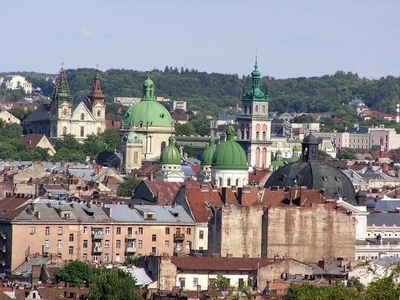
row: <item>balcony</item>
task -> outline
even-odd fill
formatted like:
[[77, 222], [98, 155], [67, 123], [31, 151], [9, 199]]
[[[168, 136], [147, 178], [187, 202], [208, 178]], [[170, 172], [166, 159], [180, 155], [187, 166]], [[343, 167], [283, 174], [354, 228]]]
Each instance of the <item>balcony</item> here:
[[102, 246], [94, 246], [93, 249], [93, 254], [98, 254], [102, 253]]
[[127, 243], [125, 252], [128, 254], [132, 254], [136, 253], [136, 245], [134, 244], [128, 244]]
[[2, 252], [6, 252], [6, 246], [2, 246], [0, 249]]
[[125, 238], [127, 239], [125, 240], [136, 240], [137, 237], [136, 234], [135, 234], [130, 233], [126, 234]]
[[6, 239], [6, 233], [2, 232], [1, 231], [0, 236], [2, 239]]
[[92, 234], [92, 239], [95, 240], [102, 240], [103, 238], [103, 232], [101, 231], [93, 231]]
[[174, 234], [174, 242], [183, 242], [185, 238], [185, 234]]

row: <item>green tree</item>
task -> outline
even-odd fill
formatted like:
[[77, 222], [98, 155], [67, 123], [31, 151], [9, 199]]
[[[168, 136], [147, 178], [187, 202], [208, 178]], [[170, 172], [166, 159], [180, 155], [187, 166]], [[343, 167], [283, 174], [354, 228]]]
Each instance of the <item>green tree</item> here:
[[195, 135], [196, 133], [195, 129], [192, 124], [188, 123], [184, 124], [176, 123], [175, 126], [175, 134], [178, 135], [182, 136], [183, 135], [188, 136]]
[[354, 153], [352, 149], [346, 148], [344, 149], [340, 149], [336, 156], [337, 159], [347, 159], [351, 160], [352, 159], [356, 159], [357, 157]]
[[77, 141], [74, 135], [70, 134], [65, 134], [62, 139], [58, 139], [56, 142], [56, 149], [57, 151], [63, 148], [72, 150], [83, 151], [83, 145]]
[[230, 287], [228, 278], [220, 274], [217, 274], [217, 276], [213, 286], [213, 289], [216, 291], [222, 292], [223, 291], [227, 291]]
[[22, 108], [16, 107], [18, 108], [13, 108], [8, 111], [12, 114], [12, 115], [16, 117], [21, 121], [22, 121], [28, 117], [33, 111], [32, 109], [28, 109], [26, 110]]
[[117, 189], [117, 195], [120, 196], [127, 197], [131, 197], [132, 195], [133, 190], [136, 189], [139, 184], [142, 181], [134, 177], [128, 177], [125, 181], [120, 184]]
[[3, 137], [10, 139], [21, 139], [22, 135], [22, 127], [20, 124], [10, 123], [6, 123], [2, 120], [0, 120], [0, 135]]
[[198, 114], [196, 115], [195, 115], [190, 119], [189, 124], [191, 124], [195, 130], [196, 133], [201, 136], [208, 136], [210, 132], [210, 119], [206, 116], [202, 114]]
[[302, 114], [302, 115], [296, 117], [290, 122], [295, 123], [318, 123], [318, 122], [315, 118], [311, 116], [306, 114]]
[[84, 141], [83, 146], [85, 154], [89, 156], [94, 157], [96, 156], [106, 148], [106, 144], [103, 141], [99, 135], [89, 134], [91, 135], [88, 135], [86, 140]]
[[81, 261], [76, 260], [68, 263], [59, 270], [54, 273], [54, 281], [57, 283], [62, 281], [68, 283], [72, 286], [78, 286], [85, 283], [85, 286], [89, 286], [92, 281], [93, 273], [93, 269], [87, 264]]
[[99, 136], [101, 140], [105, 145], [105, 147], [111, 151], [113, 151], [116, 149], [118, 149], [119, 143], [119, 132], [117, 128], [108, 128], [103, 132], [99, 134]]
[[92, 279], [92, 283], [90, 285], [90, 289], [86, 299], [91, 300], [139, 300], [143, 298], [135, 292], [137, 289], [136, 284], [136, 279], [131, 276], [131, 274], [119, 269], [118, 270], [106, 269], [103, 269], [96, 271]]
[[135, 257], [128, 256], [125, 260], [123, 264], [126, 265], [130, 265], [139, 266], [140, 262], [146, 257], [142, 255], [139, 255]]
[[[307, 300], [311, 299], [316, 300], [325, 300], [329, 299], [336, 300], [353, 300], [362, 299], [359, 293], [355, 289], [346, 287], [341, 283], [337, 283], [333, 285], [323, 286], [318, 286], [306, 283], [299, 285], [291, 284], [286, 295], [286, 299], [295, 300]], [[380, 299], [379, 297], [375, 299]]]

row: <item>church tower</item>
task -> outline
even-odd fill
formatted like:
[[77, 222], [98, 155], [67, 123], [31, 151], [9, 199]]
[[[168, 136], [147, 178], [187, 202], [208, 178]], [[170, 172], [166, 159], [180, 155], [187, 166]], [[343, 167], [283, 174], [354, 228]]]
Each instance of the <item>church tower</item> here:
[[237, 117], [237, 121], [239, 126], [237, 134], [237, 141], [244, 149], [250, 166], [260, 169], [268, 168], [271, 164], [271, 153], [269, 148], [272, 144], [270, 140], [271, 124], [272, 119], [268, 115], [268, 94], [261, 91], [260, 86], [261, 73], [258, 69], [257, 55], [256, 57], [254, 69], [251, 74], [252, 78], [252, 84], [251, 88], [246, 94], [244, 91], [241, 99], [242, 105], [242, 114]]
[[122, 168], [122, 172], [127, 174], [135, 169], [139, 169], [142, 164], [142, 159], [141, 161], [142, 155], [142, 142], [140, 138], [133, 130], [124, 135], [120, 143], [120, 150], [123, 155]]
[[60, 121], [67, 120], [71, 117], [72, 113], [72, 97], [71, 97], [68, 85], [66, 73], [62, 66], [58, 76], [57, 76], [51, 99], [50, 133], [50, 137], [57, 137], [67, 133], [60, 125]]
[[88, 99], [91, 105], [88, 105], [89, 109], [91, 108], [91, 112], [98, 126], [97, 130], [98, 133], [103, 132], [106, 128], [106, 124], [105, 117], [106, 107], [105, 96], [101, 89], [99, 72], [97, 69], [94, 79], [92, 90], [88, 96]]

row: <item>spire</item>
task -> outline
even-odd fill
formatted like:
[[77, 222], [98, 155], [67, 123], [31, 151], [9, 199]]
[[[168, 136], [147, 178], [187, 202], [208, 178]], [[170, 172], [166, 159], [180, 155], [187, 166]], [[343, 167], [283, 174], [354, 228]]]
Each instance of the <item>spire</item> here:
[[229, 141], [233, 141], [234, 139], [235, 134], [235, 130], [233, 126], [231, 124], [229, 125], [228, 126], [226, 130], [226, 136], [227, 136], [226, 140]]
[[155, 100], [154, 92], [155, 90], [153, 81], [148, 77], [147, 78], [144, 82], [143, 87], [143, 92], [141, 101], [146, 101]]
[[99, 102], [104, 104], [104, 100], [105, 96], [101, 89], [99, 72], [98, 68], [98, 64], [97, 66], [96, 73], [94, 79], [94, 81], [92, 89], [88, 97], [90, 100], [92, 105], [93, 105]]
[[51, 99], [52, 99], [52, 102], [60, 103], [65, 101], [70, 103], [72, 102], [72, 98], [70, 95], [67, 79], [66, 73], [63, 67], [63, 62], [62, 65], [59, 75], [57, 76]]

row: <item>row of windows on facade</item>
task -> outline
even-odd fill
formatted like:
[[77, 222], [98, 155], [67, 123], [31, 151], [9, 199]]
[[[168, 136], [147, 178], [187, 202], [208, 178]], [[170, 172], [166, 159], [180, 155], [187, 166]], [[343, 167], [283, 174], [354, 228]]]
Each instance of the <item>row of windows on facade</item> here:
[[[179, 283], [181, 288], [184, 288], [186, 283], [186, 281], [185, 277], [179, 277]], [[199, 283], [199, 282], [198, 278], [192, 278], [193, 287], [197, 287]], [[210, 286], [214, 286], [216, 279], [214, 278], [210, 278], [209, 280], [209, 284]], [[244, 286], [244, 280], [246, 279], [240, 278], [238, 280], [238, 286]], [[247, 286], [253, 286], [253, 284], [251, 279], [250, 277], [247, 281]], [[230, 278], [227, 278], [227, 285], [231, 287], [231, 283]]]
[[[85, 137], [85, 128], [86, 127], [82, 126], [80, 128], [80, 137]], [[62, 133], [64, 135], [68, 134], [67, 126], [66, 128], [64, 125]], [[97, 129], [97, 134], [101, 133], [101, 129], [99, 126]], [[53, 133], [57, 132], [55, 131], [57, 130], [53, 129]]]
[[[126, 247], [129, 248], [135, 248], [136, 246], [136, 242], [132, 240], [133, 241], [130, 241], [126, 242]], [[143, 248], [144, 243], [142, 239], [137, 241], [137, 246], [139, 249]], [[122, 245], [122, 241], [120, 240], [116, 240], [115, 247], [118, 249], [120, 249]], [[51, 247], [50, 240], [45, 240], [44, 243], [44, 247], [48, 249]], [[58, 249], [62, 249], [63, 245], [63, 241], [58, 239], [57, 243], [57, 247]], [[88, 248], [89, 244], [89, 240], [83, 240], [82, 245], [83, 248]], [[100, 248], [103, 246], [101, 242], [94, 242], [93, 245], [94, 248]], [[171, 244], [169, 240], [165, 240], [164, 245], [165, 249], [169, 249]], [[110, 248], [110, 240], [105, 240], [104, 243], [104, 248]], [[191, 249], [191, 241], [187, 241], [186, 243], [186, 247], [187, 249]], [[74, 246], [69, 246], [69, 254], [73, 254], [73, 252]], [[153, 237], [152, 241], [155, 242], [156, 240], [155, 235], [153, 235]], [[70, 236], [69, 242], [73, 242], [73, 238], [72, 236], [72, 240]], [[155, 250], [155, 247], [151, 247], [154, 248]], [[151, 251], [154, 252], [156, 251]]]
[[[92, 232], [94, 234], [103, 234], [103, 229], [101, 228], [94, 228]], [[144, 228], [142, 227], [138, 227], [138, 230], [134, 233], [136, 234], [143, 235], [144, 233]], [[35, 226], [31, 226], [29, 230], [30, 235], [36, 234], [36, 228]], [[59, 235], [63, 234], [63, 227], [58, 227], [57, 230], [57, 234]], [[199, 234], [199, 239], [203, 239], [204, 235], [204, 231], [200, 229]], [[50, 227], [45, 227], [45, 235], [50, 235]], [[122, 230], [122, 227], [116, 227], [116, 234], [121, 234]], [[110, 234], [110, 227], [105, 227], [104, 233], [106, 234]], [[89, 233], [88, 227], [83, 227], [83, 233], [85, 234]], [[133, 227], [128, 227], [128, 235], [133, 233]], [[170, 234], [170, 228], [166, 226], [165, 230], [165, 234]], [[191, 229], [193, 228], [186, 228], [185, 232], [189, 235], [191, 234]], [[73, 239], [74, 234], [70, 234], [69, 237]], [[176, 228], [177, 231], [180, 235], [180, 228]], [[156, 234], [152, 234], [152, 238], [156, 238]]]

